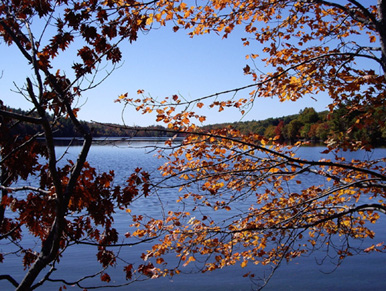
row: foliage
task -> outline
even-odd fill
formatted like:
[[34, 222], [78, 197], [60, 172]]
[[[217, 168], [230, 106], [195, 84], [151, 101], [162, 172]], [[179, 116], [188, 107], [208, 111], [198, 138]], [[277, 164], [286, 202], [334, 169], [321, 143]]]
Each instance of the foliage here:
[[[371, 226], [386, 212], [385, 195], [385, 159], [347, 160], [339, 154], [341, 150], [370, 150], [371, 130], [375, 130], [382, 135], [385, 127], [386, 19], [386, 2], [381, 0], [377, 4], [363, 1], [286, 0], [282, 1], [212, 1], [202, 6], [168, 1], [168, 10], [173, 4], [173, 12], [164, 13], [165, 6], [161, 6], [157, 12], [150, 15], [150, 19], [163, 25], [164, 19], [175, 18], [174, 30], [187, 29], [192, 37], [208, 33], [220, 34], [225, 38], [240, 26], [245, 29], [244, 46], [251, 46], [255, 41], [258, 51], [247, 56], [253, 65], [244, 67], [244, 73], [252, 77], [253, 84], [186, 101], [175, 95], [160, 102], [149, 97], [131, 99], [123, 95], [118, 99], [145, 113], [157, 111], [157, 121], [167, 125], [169, 129], [184, 132], [188, 135], [180, 147], [174, 147], [170, 155], [160, 150], [160, 156], [168, 159], [160, 169], [164, 176], [163, 186], [180, 187], [181, 194], [179, 200], [189, 212], [170, 212], [163, 224], [168, 234], [144, 256], [149, 261], [159, 263], [159, 272], [173, 274], [181, 272], [180, 266], [194, 264], [206, 272], [236, 264], [244, 267], [248, 264], [271, 266], [273, 273], [281, 263], [322, 248], [329, 257], [336, 257], [338, 264], [346, 257], [358, 252], [384, 251], [383, 243], [370, 245], [364, 248], [354, 242], [376, 237]], [[275, 135], [270, 139], [255, 133], [244, 134], [233, 128], [219, 128], [206, 131], [199, 128], [198, 124], [206, 119], [199, 111], [202, 107], [216, 108], [220, 113], [229, 107], [237, 107], [244, 115], [259, 97], [275, 97], [282, 101], [297, 101], [310, 96], [316, 99], [329, 97], [331, 101], [327, 121], [321, 120], [308, 108], [296, 118], [267, 126], [267, 133]], [[297, 156], [293, 148], [280, 145], [280, 139], [292, 139], [306, 136], [308, 132], [328, 142], [324, 154], [330, 154], [319, 160], [310, 160]], [[163, 259], [164, 254], [174, 251], [182, 263], [176, 268], [170, 268]], [[220, 220], [210, 215], [210, 211], [225, 212]], [[259, 56], [266, 65], [266, 72], [257, 64], [253, 67]], [[302, 179], [317, 181], [311, 186], [303, 186]], [[272, 274], [262, 282], [261, 288], [271, 279]], [[317, 126], [308, 124], [312, 121], [320, 122]], [[148, 229], [144, 233], [155, 235]], [[244, 95], [246, 89], [253, 90]]]
[[[24, 85], [16, 85], [17, 98], [26, 98], [32, 106], [30, 112], [14, 112], [0, 101], [0, 143], [1, 169], [0, 240], [3, 246], [7, 244], [13, 247], [12, 251], [2, 250], [0, 254], [0, 263], [5, 266], [12, 257], [21, 257], [26, 272], [20, 281], [3, 266], [0, 280], [6, 280], [18, 290], [32, 290], [49, 281], [81, 286], [86, 278], [100, 277], [103, 282], [110, 282], [106, 268], [115, 265], [119, 257], [118, 253], [110, 248], [117, 244], [119, 235], [115, 227], [113, 214], [120, 209], [125, 209], [134, 198], [149, 194], [149, 174], [139, 168], [127, 178], [125, 185], [113, 185], [114, 171], [99, 173], [86, 161], [93, 137], [93, 129], [77, 119], [77, 102], [83, 93], [94, 88], [109, 75], [122, 57], [119, 44], [136, 41], [139, 31], [146, 30], [146, 5], [132, 1], [121, 3], [117, 1], [20, 1], [2, 0], [0, 4], [0, 27], [1, 45], [9, 45], [20, 53], [32, 70], [27, 73]], [[62, 278], [53, 278], [63, 253], [70, 247], [85, 243], [96, 246], [96, 257], [102, 270], [82, 278], [75, 276], [67, 281]], [[57, 156], [54, 139], [59, 119], [72, 129], [68, 134], [84, 138], [76, 161], [63, 161]], [[135, 267], [127, 262], [123, 273], [129, 282], [141, 274], [148, 276], [148, 266], [144, 264]], [[32, 134], [19, 136], [14, 127], [24, 128], [28, 132], [32, 124], [39, 129]], [[23, 240], [30, 235], [39, 242], [30, 247]], [[100, 77], [99, 65], [107, 69], [106, 75]], [[73, 62], [71, 68], [57, 66], [67, 66], [68, 58], [72, 58]], [[37, 142], [37, 138], [44, 138], [44, 143]]]
[[[159, 0], [146, 2], [126, 1], [5, 1], [0, 2], [0, 34], [4, 43], [18, 49], [32, 69], [23, 86], [17, 87], [18, 93], [31, 102], [33, 110], [25, 115], [11, 112], [1, 103], [1, 179], [0, 238], [18, 247], [14, 255], [21, 256], [26, 270], [24, 278], [19, 283], [9, 274], [0, 275], [0, 279], [7, 280], [19, 290], [34, 289], [51, 280], [59, 263], [61, 254], [70, 246], [83, 243], [98, 246], [97, 257], [103, 270], [89, 276], [100, 276], [101, 281], [110, 282], [107, 267], [115, 265], [120, 255], [111, 248], [152, 241], [156, 243], [142, 257], [145, 262], [137, 267], [129, 263], [123, 268], [128, 282], [141, 275], [151, 278], [181, 273], [181, 268], [194, 262], [203, 271], [210, 271], [230, 265], [262, 264], [276, 270], [282, 261], [288, 261], [322, 247], [337, 255], [338, 262], [356, 252], [384, 251], [383, 246], [376, 243], [363, 249], [351, 242], [376, 237], [371, 227], [385, 211], [385, 160], [346, 160], [339, 155], [340, 150], [369, 149], [367, 132], [371, 129], [384, 133], [385, 115], [386, 30], [385, 25], [386, 2], [379, 0], [377, 6], [352, 0], [346, 2], [317, 0], [250, 1], [210, 0], [203, 6], [193, 2]], [[118, 45], [136, 40], [140, 31], [156, 26], [166, 26], [167, 21], [174, 23], [173, 30], [187, 29], [192, 37], [211, 32], [226, 37], [241, 25], [245, 29], [244, 45], [258, 44], [266, 72], [253, 62], [260, 57], [256, 52], [247, 56], [251, 61], [242, 71], [254, 80], [251, 85], [185, 101], [176, 95], [159, 102], [148, 97], [129, 99], [125, 93], [118, 97], [120, 101], [131, 104], [144, 113], [156, 111], [157, 120], [171, 132], [185, 134], [186, 138], [179, 147], [167, 141], [172, 153], [160, 151], [160, 157], [167, 160], [160, 169], [163, 176], [162, 181], [151, 181], [148, 173], [139, 168], [128, 177], [125, 185], [113, 186], [114, 172], [98, 173], [86, 160], [92, 141], [92, 130], [78, 120], [76, 102], [83, 92], [97, 86], [98, 65], [108, 63], [112, 67], [123, 58]], [[336, 135], [325, 136], [328, 121], [308, 128], [323, 140], [329, 138], [326, 150], [331, 156], [315, 161], [296, 156], [291, 147], [283, 147], [278, 141], [306, 135], [305, 125], [317, 118], [311, 110], [307, 110], [296, 119], [279, 121], [270, 131], [276, 135], [270, 139], [255, 133], [243, 134], [235, 129], [215, 129], [208, 132], [198, 127], [206, 118], [197, 111], [208, 106], [221, 112], [230, 107], [237, 107], [244, 115], [259, 97], [275, 97], [283, 101], [296, 101], [303, 97], [324, 98], [328, 95], [331, 100], [329, 116], [336, 114], [335, 120], [345, 118], [346, 124], [331, 121]], [[134, 231], [125, 235], [136, 243], [117, 244], [119, 235], [113, 224], [114, 210], [127, 208], [135, 197], [146, 196], [158, 187], [180, 187], [182, 211], [170, 211], [166, 217], [158, 218], [132, 215]], [[61, 118], [67, 118], [85, 140], [76, 161], [67, 161], [64, 166], [59, 164], [54, 145], [54, 124]], [[42, 131], [19, 139], [9, 131], [18, 123], [40, 124]], [[68, 73], [56, 66], [56, 61], [74, 47], [73, 65]], [[23, 236], [27, 231], [42, 242], [32, 249], [22, 246]], [[37, 187], [14, 185], [30, 177], [38, 179]], [[318, 182], [309, 187], [301, 187], [303, 178], [317, 177]], [[176, 252], [179, 263], [175, 266], [168, 265], [167, 254]], [[59, 278], [61, 283], [82, 286], [83, 277], [70, 282]], [[227, 213], [224, 219], [216, 220], [210, 211]], [[34, 142], [39, 135], [45, 138], [44, 145]], [[0, 260], [4, 265], [8, 258], [1, 253]], [[185, 211], [190, 203], [194, 204], [190, 212]], [[356, 136], [356, 129], [367, 129]]]

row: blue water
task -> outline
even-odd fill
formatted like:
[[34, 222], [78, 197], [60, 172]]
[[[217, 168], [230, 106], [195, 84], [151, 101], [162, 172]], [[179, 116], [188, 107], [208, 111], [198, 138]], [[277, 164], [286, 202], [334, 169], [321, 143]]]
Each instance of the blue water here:
[[[377, 253], [350, 257], [344, 260], [342, 264], [336, 268], [336, 260], [327, 260], [321, 265], [317, 263], [324, 256], [323, 252], [316, 252], [310, 255], [299, 258], [289, 263], [283, 263], [264, 290], [386, 290], [386, 254]], [[248, 265], [245, 269], [235, 266], [203, 274], [190, 269], [185, 271], [194, 273], [178, 275], [171, 278], [161, 278], [134, 283], [128, 286], [118, 288], [114, 290], [251, 290], [255, 285], [248, 279], [241, 276], [249, 271], [255, 271], [258, 276], [264, 276], [264, 270], [259, 266]], [[150, 172], [154, 176], [158, 175], [156, 169], [163, 161], [155, 158], [150, 143], [136, 143], [129, 147], [124, 143], [115, 145], [93, 146], [89, 156], [90, 164], [96, 167], [98, 171], [106, 171], [113, 168], [116, 173], [116, 183], [120, 184], [130, 175], [135, 168], [140, 167]], [[67, 250], [52, 278], [61, 278], [74, 279], [90, 273], [99, 271], [100, 267], [95, 258], [96, 248], [91, 246], [75, 246]], [[152, 216], [161, 215], [159, 198], [151, 197], [146, 199], [140, 198], [131, 205], [132, 212]], [[141, 253], [150, 248], [152, 244], [146, 244], [123, 249], [120, 254], [125, 261], [138, 264]], [[158, 194], [162, 199], [164, 208], [175, 210], [182, 206], [174, 202], [180, 194], [177, 189], [162, 189]], [[24, 273], [21, 267], [21, 258], [15, 258], [11, 261], [7, 258], [5, 264], [0, 264], [0, 274], [8, 273], [16, 274], [15, 279], [20, 280]], [[364, 242], [369, 244], [386, 241], [386, 222], [383, 217], [373, 228], [376, 232], [376, 241]], [[320, 153], [323, 148], [313, 147], [299, 149], [299, 156], [310, 159], [317, 160], [324, 156]], [[116, 227], [124, 234], [131, 221], [126, 212], [118, 212], [115, 217]], [[123, 265], [119, 264], [113, 269], [108, 271], [113, 280], [113, 284], [126, 283], [122, 270]], [[66, 150], [65, 159], [75, 159], [80, 147], [75, 146], [70, 148], [58, 147], [58, 157]], [[362, 159], [370, 157], [368, 152], [342, 153], [349, 158]], [[37, 290], [56, 290], [63, 284], [53, 283], [47, 283]], [[385, 157], [386, 149], [377, 149], [370, 158]], [[11, 286], [4, 281], [0, 281], [0, 290], [12, 290]], [[34, 248], [36, 242], [30, 237], [24, 243]], [[84, 286], [92, 286], [100, 280], [84, 282]], [[0, 246], [2, 250], [10, 248], [0, 241]], [[308, 183], [317, 183], [316, 178], [308, 178]], [[78, 290], [76, 286], [66, 286], [71, 290]], [[303, 184], [296, 187], [307, 187]]]

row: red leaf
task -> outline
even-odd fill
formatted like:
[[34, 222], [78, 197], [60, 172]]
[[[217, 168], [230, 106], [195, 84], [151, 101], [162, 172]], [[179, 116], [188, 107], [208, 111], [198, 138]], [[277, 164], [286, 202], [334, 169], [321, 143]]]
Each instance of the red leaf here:
[[110, 282], [111, 280], [110, 276], [106, 273], [102, 273], [101, 276], [101, 281], [106, 282]]

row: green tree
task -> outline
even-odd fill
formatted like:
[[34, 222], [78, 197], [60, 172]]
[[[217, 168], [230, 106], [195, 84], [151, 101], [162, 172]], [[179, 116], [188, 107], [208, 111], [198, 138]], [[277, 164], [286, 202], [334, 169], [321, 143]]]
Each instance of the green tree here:
[[304, 124], [300, 121], [296, 119], [294, 120], [292, 120], [289, 124], [285, 125], [284, 130], [284, 135], [286, 139], [292, 142], [299, 139], [300, 137], [300, 130], [303, 125]]
[[267, 138], [273, 138], [277, 135], [275, 134], [276, 132], [276, 126], [272, 125], [267, 126], [264, 132], [264, 136]]
[[310, 124], [318, 122], [319, 118], [319, 116], [317, 112], [316, 112], [314, 108], [305, 108], [304, 110], [300, 111], [299, 115], [298, 120], [304, 124]]

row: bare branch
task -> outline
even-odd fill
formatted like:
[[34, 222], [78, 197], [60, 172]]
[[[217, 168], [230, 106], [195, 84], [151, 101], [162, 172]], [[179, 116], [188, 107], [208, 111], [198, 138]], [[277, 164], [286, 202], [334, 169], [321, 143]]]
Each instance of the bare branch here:
[[12, 112], [3, 110], [0, 110], [0, 116], [18, 120], [29, 123], [38, 124], [42, 124], [43, 122], [41, 118], [37, 118], [31, 117], [25, 115]]
[[19, 283], [11, 276], [9, 275], [0, 275], [0, 280], [6, 280], [10, 282], [14, 287], [17, 287]]
[[1, 185], [0, 184], [0, 189], [12, 192], [27, 191], [27, 190], [40, 193], [46, 195], [48, 195], [52, 192], [45, 190], [35, 187], [30, 186], [12, 187], [8, 187]]

